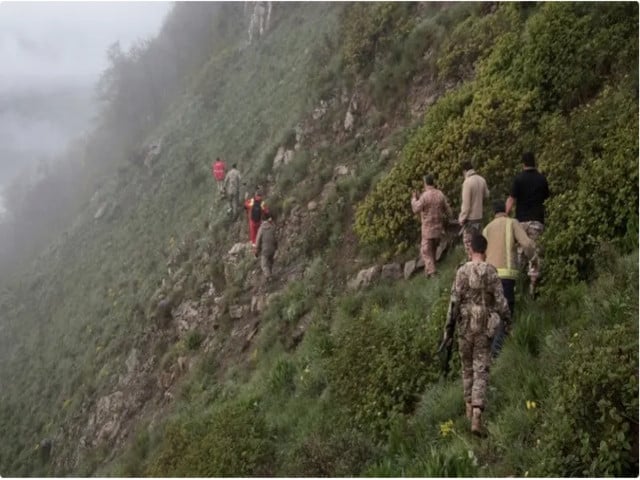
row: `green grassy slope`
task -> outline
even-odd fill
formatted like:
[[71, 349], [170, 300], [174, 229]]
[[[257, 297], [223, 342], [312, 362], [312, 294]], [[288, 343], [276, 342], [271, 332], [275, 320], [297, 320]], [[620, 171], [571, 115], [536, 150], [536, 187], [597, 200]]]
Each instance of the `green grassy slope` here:
[[[637, 197], [637, 116], [637, 45], [627, 32], [637, 17], [637, 5], [541, 5], [303, 4], [276, 5], [269, 34], [248, 47], [239, 11], [229, 24], [229, 33], [203, 64], [186, 73], [184, 91], [139, 143], [163, 137], [163, 150], [151, 172], [127, 160], [128, 152], [117, 150], [108, 195], [120, 205], [111, 218], [94, 222], [92, 210], [86, 209], [66, 238], [0, 291], [2, 326], [0, 341], [0, 475], [229, 476], [405, 476], [612, 475], [637, 474], [638, 346], [637, 247], [637, 211], [618, 207], [615, 221], [604, 222], [600, 213]], [[470, 437], [464, 416], [457, 357], [450, 380], [439, 378], [438, 344], [460, 248], [445, 257], [439, 278], [382, 283], [358, 292], [345, 292], [344, 280], [366, 262], [381, 262], [410, 246], [419, 229], [406, 214], [408, 193], [425, 168], [435, 169], [457, 203], [457, 160], [468, 154], [477, 155], [492, 185], [505, 186], [521, 149], [540, 147], [555, 190], [550, 209], [549, 261], [556, 273], [538, 302], [518, 295], [515, 332], [492, 370], [487, 440]], [[84, 424], [97, 399], [112, 392], [125, 368], [126, 356], [152, 326], [154, 303], [171, 257], [189, 275], [176, 300], [195, 299], [202, 284], [213, 280], [230, 301], [249, 294], [241, 281], [224, 285], [220, 255], [243, 236], [240, 223], [230, 224], [212, 193], [209, 165], [216, 155], [239, 164], [250, 185], [267, 182], [276, 195], [270, 200], [277, 211], [287, 213], [319, 195], [338, 162], [353, 167], [355, 174], [336, 180], [336, 190], [289, 242], [289, 256], [278, 261], [305, 270], [298, 281], [288, 283], [260, 317], [260, 329], [239, 363], [220, 369], [215, 352], [204, 354], [193, 340], [195, 364], [160, 420], [141, 419], [125, 449], [88, 448], [80, 455], [73, 428]], [[269, 177], [276, 148], [288, 142], [298, 122], [312, 127], [291, 165]], [[342, 92], [357, 92], [360, 109], [354, 131], [344, 133]], [[436, 100], [416, 126], [410, 113], [415, 103], [435, 94]], [[573, 74], [578, 58], [588, 58], [580, 72], [596, 67], [582, 89]], [[308, 119], [321, 97], [329, 102], [328, 113], [316, 123]], [[44, 458], [39, 440], [56, 437], [53, 459]], [[302, 323], [310, 325], [300, 344], [291, 340]], [[551, 37], [536, 34], [550, 18], [554, 20]], [[358, 204], [357, 232], [365, 243], [356, 246], [352, 225]], [[566, 276], [558, 269], [566, 255], [572, 268]], [[174, 351], [178, 344], [159, 347], [159, 357]], [[593, 39], [579, 53], [573, 47], [586, 37]], [[393, 151], [387, 160], [379, 153], [383, 146]], [[203, 252], [213, 259], [199, 264]]]

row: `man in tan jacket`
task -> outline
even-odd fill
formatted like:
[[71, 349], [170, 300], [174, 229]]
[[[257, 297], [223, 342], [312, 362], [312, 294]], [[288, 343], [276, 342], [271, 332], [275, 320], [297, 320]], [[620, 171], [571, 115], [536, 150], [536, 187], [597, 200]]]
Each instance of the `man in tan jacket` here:
[[[496, 200], [493, 205], [495, 217], [483, 230], [483, 236], [488, 240], [488, 246], [486, 252], [486, 261], [496, 268], [503, 287], [503, 291], [507, 301], [512, 319], [515, 305], [515, 285], [518, 274], [518, 245], [530, 259], [535, 254], [535, 243], [527, 235], [525, 231], [518, 221], [507, 216], [505, 212], [505, 202], [501, 200]], [[501, 349], [505, 331], [502, 327], [494, 339], [492, 347], [493, 355], [496, 356]]]
[[465, 179], [462, 186], [462, 200], [461, 209], [458, 220], [463, 229], [463, 243], [469, 260], [471, 257], [470, 241], [473, 235], [480, 232], [482, 228], [483, 210], [483, 199], [488, 199], [490, 193], [485, 179], [474, 171], [471, 162], [467, 161], [462, 164], [463, 172]]

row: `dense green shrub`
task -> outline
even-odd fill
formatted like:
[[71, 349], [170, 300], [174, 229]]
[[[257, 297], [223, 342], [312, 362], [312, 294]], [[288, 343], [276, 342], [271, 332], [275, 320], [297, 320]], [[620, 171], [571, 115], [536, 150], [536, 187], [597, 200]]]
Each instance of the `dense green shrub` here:
[[205, 477], [222, 476], [268, 476], [272, 470], [273, 447], [267, 426], [256, 402], [238, 400], [224, 405], [213, 412], [187, 421], [177, 421], [169, 425], [166, 429], [163, 443], [158, 456], [151, 464], [148, 474], [152, 476], [174, 477], [179, 476]]
[[412, 412], [418, 400], [418, 396], [426, 384], [437, 379], [440, 365], [434, 355], [441, 332], [441, 319], [430, 314], [425, 316], [427, 300], [408, 294], [403, 307], [385, 309], [376, 301], [375, 292], [366, 299], [368, 303], [358, 315], [340, 323], [340, 327], [333, 335], [333, 354], [327, 361], [327, 376], [332, 395], [350, 411], [355, 425], [378, 434], [383, 434], [394, 417]]
[[553, 197], [548, 202], [547, 232], [544, 236], [546, 278], [553, 284], [586, 277], [592, 272], [595, 247], [603, 240], [626, 238], [628, 247], [636, 236], [629, 232], [637, 224], [638, 182], [637, 56], [638, 40], [635, 30], [638, 22], [638, 7], [632, 4], [552, 4], [548, 3], [526, 16], [517, 7], [503, 3], [493, 15], [467, 18], [466, 34], [485, 38], [472, 44], [488, 53], [484, 57], [478, 52], [447, 48], [441, 62], [472, 61], [477, 57], [476, 78], [449, 92], [427, 111], [423, 124], [406, 144], [400, 161], [357, 208], [355, 230], [363, 244], [401, 251], [416, 240], [419, 230], [416, 217], [410, 212], [411, 191], [419, 189], [421, 176], [428, 172], [435, 175], [437, 184], [448, 196], [454, 208], [458, 206], [461, 177], [460, 161], [471, 159], [487, 181], [495, 198], [507, 198], [512, 176], [519, 170], [521, 153], [531, 149], [538, 155], [540, 168], [549, 178]]
[[330, 429], [325, 426], [318, 432], [312, 432], [298, 445], [294, 447], [290, 454], [291, 459], [287, 466], [287, 475], [310, 477], [345, 477], [358, 475], [374, 455], [375, 448], [370, 438], [358, 431], [349, 429], [343, 430]]
[[[548, 215], [548, 230], [543, 242], [547, 259], [545, 268], [552, 278], [559, 281], [570, 281], [593, 273], [594, 251], [602, 241], [627, 235], [629, 220], [638, 217], [638, 171], [637, 167], [638, 147], [638, 128], [637, 105], [633, 100], [628, 89], [622, 86], [616, 89], [606, 87], [601, 95], [585, 108], [578, 111], [551, 137], [541, 153], [541, 166], [548, 174], [554, 195], [547, 203]], [[557, 124], [562, 121], [555, 118], [548, 121]]]
[[594, 330], [577, 332], [571, 339], [571, 353], [561, 366], [558, 374], [552, 384], [550, 398], [542, 405], [546, 414], [541, 437], [541, 474], [556, 476], [638, 476], [637, 418], [638, 412], [638, 329], [636, 321]]

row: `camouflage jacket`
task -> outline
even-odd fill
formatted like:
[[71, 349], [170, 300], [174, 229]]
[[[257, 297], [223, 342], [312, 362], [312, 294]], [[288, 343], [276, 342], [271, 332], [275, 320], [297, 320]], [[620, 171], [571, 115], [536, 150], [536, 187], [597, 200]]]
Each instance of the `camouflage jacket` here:
[[238, 170], [233, 168], [228, 171], [225, 177], [224, 182], [224, 186], [226, 193], [230, 195], [233, 194], [239, 193], [240, 191], [241, 176]]
[[421, 214], [422, 228], [422, 238], [425, 239], [439, 238], [443, 236], [444, 232], [445, 221], [452, 216], [452, 212], [445, 196], [441, 191], [431, 186], [427, 186], [419, 198], [411, 200], [412, 212]]
[[485, 262], [477, 262], [471, 261], [464, 264], [458, 269], [451, 291], [449, 311], [445, 328], [445, 335], [451, 336], [456, 323], [458, 324], [460, 335], [472, 334], [484, 332], [490, 337], [495, 336], [501, 318], [508, 327], [511, 323], [510, 313], [506, 299], [503, 293], [502, 284], [495, 267]]
[[267, 220], [261, 224], [257, 234], [256, 243], [256, 255], [271, 256], [275, 253], [277, 247], [276, 228], [272, 221]]

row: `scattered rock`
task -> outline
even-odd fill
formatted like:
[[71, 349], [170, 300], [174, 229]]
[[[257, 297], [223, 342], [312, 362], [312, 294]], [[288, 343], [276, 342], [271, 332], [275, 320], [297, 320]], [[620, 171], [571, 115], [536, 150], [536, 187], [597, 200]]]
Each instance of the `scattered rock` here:
[[404, 279], [408, 279], [415, 273], [417, 269], [416, 264], [417, 266], [417, 261], [415, 260], [410, 260], [405, 263], [404, 268]]
[[346, 114], [344, 122], [344, 130], [348, 132], [349, 131], [351, 131], [354, 125], [354, 117], [350, 109], [349, 109]]
[[318, 120], [321, 118], [326, 114], [327, 110], [327, 103], [323, 100], [320, 101], [320, 106], [313, 110], [312, 117], [314, 120]]
[[395, 280], [399, 279], [403, 277], [403, 273], [400, 264], [396, 263], [389, 263], [391, 264], [386, 264], [382, 267], [381, 271], [381, 275], [380, 275], [382, 279], [390, 279]]
[[232, 319], [241, 319], [244, 315], [247, 309], [247, 307], [242, 305], [231, 305], [233, 306], [229, 306], [229, 314]]
[[268, 297], [263, 295], [252, 296], [250, 311], [253, 313], [262, 313], [266, 308], [268, 304]]
[[133, 348], [127, 358], [125, 362], [126, 368], [127, 366], [127, 372], [130, 374], [138, 367], [139, 363], [139, 351], [135, 348]]
[[288, 150], [284, 148], [286, 147], [280, 146], [274, 158], [273, 165], [273, 169], [275, 170], [285, 165], [289, 164], [292, 160], [296, 150]]
[[338, 178], [339, 177], [348, 175], [351, 173], [348, 167], [344, 165], [337, 165], [334, 169], [334, 174], [333, 172], [334, 179]]
[[424, 260], [422, 257], [419, 257], [417, 260], [416, 265], [416, 269], [424, 269], [425, 265]]
[[347, 287], [352, 290], [355, 290], [369, 286], [373, 282], [379, 278], [381, 273], [381, 268], [378, 264], [367, 269], [362, 270], [358, 273], [356, 277], [352, 279], [347, 282]]
[[244, 253], [250, 250], [251, 245], [245, 242], [239, 242], [234, 244], [230, 250], [229, 249], [228, 255], [232, 256], [236, 256]]
[[389, 149], [385, 148], [380, 153], [380, 159], [383, 161], [387, 160], [390, 157], [391, 153]]
[[94, 217], [95, 220], [97, 220], [104, 216], [104, 215], [109, 204], [108, 202], [104, 202], [98, 209], [95, 214]]
[[307, 206], [307, 209], [310, 211], [314, 211], [317, 209], [318, 205], [316, 201], [310, 201]]

